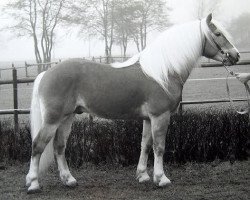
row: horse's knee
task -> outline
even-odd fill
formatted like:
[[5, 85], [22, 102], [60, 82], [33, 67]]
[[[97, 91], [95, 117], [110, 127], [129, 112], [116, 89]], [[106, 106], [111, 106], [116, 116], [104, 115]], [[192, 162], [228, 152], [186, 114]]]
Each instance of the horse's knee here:
[[64, 154], [65, 149], [68, 138], [71, 131], [71, 127], [73, 118], [74, 115], [71, 116], [61, 123], [62, 124], [58, 127], [54, 140], [54, 146], [55, 154], [61, 155]]
[[34, 141], [32, 144], [32, 156], [36, 156], [38, 154], [42, 154], [43, 151], [45, 147], [45, 143], [41, 141], [35, 140]]
[[147, 144], [145, 147], [145, 153], [148, 154], [149, 154], [150, 151], [152, 147], [152, 144]]
[[164, 131], [160, 132], [155, 132], [154, 136], [154, 140], [153, 145], [154, 153], [158, 156], [162, 156], [165, 152], [165, 146], [166, 132]]
[[52, 138], [54, 135], [56, 130], [56, 126], [49, 126], [41, 128], [37, 135], [32, 143], [32, 156], [34, 156], [38, 154], [42, 154], [46, 146]]
[[64, 154], [66, 146], [67, 145], [63, 142], [61, 142], [54, 140], [54, 151], [56, 155], [60, 155]]
[[56, 155], [60, 155], [64, 154], [66, 146], [67, 139], [68, 137], [62, 134], [64, 134], [64, 132], [63, 132], [59, 130], [58, 130], [54, 139], [54, 151]]
[[37, 137], [36, 137], [32, 143], [32, 156], [34, 156], [38, 154], [42, 154], [47, 144], [47, 141], [41, 137], [41, 133], [40, 131]]
[[165, 152], [165, 146], [163, 147], [164, 146], [154, 145], [154, 153], [158, 156], [163, 156]]

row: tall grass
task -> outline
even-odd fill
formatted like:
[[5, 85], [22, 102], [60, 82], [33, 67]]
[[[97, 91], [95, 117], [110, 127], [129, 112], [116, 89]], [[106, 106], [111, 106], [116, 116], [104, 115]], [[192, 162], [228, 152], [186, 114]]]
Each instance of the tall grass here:
[[[250, 145], [248, 117], [243, 115], [239, 115], [232, 111], [214, 111], [208, 110], [205, 112], [195, 111], [193, 109], [183, 113], [183, 115], [174, 114], [171, 118], [170, 128], [167, 134], [166, 141], [166, 152], [164, 158], [166, 162], [173, 162], [182, 163], [190, 161], [206, 162], [218, 159], [224, 160], [247, 159]], [[95, 119], [91, 125], [87, 120], [73, 122], [72, 131], [67, 144], [66, 155], [67, 159], [71, 166], [79, 167], [85, 162], [92, 162], [97, 164], [106, 163], [118, 163], [124, 165], [128, 165], [137, 163], [139, 157], [142, 126], [142, 121], [103, 120]], [[17, 160], [23, 162], [29, 161], [31, 150], [31, 141], [29, 127], [28, 125], [20, 130], [19, 134], [14, 134], [11, 124], [7, 121], [0, 122], [0, 161], [6, 161]], [[152, 152], [150, 158], [152, 159]]]

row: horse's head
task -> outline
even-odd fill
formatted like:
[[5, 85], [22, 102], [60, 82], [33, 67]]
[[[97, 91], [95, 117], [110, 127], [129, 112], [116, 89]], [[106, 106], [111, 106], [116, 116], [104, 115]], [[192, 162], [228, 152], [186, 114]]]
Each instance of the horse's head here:
[[218, 23], [212, 21], [212, 14], [209, 14], [205, 19], [201, 20], [201, 24], [202, 30], [205, 36], [205, 39], [203, 43], [203, 56], [219, 61], [226, 65], [233, 65], [237, 63], [240, 57], [239, 51], [237, 50], [233, 44], [229, 41], [229, 37], [225, 31], [220, 27]]

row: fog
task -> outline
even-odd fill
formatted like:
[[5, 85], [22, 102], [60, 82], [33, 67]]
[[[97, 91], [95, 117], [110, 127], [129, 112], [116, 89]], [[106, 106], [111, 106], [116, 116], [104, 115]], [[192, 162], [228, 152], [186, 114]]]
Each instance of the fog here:
[[[65, 34], [66, 30], [62, 28], [58, 28], [57, 31], [56, 44], [53, 53], [53, 58], [56, 59], [62, 58], [61, 59], [76, 57], [100, 56], [104, 55], [104, 46], [103, 42], [97, 39], [91, 39], [91, 40], [80, 38], [78, 35], [78, 28], [72, 28], [69, 34]], [[34, 60], [33, 42], [31, 38], [19, 37], [14, 37], [12, 33], [0, 31], [0, 61], [9, 61], [30, 60]], [[207, 6], [204, 10], [204, 12], [199, 14], [201, 17], [211, 11], [213, 12], [217, 20], [221, 21], [223, 25], [227, 28], [232, 27], [231, 22], [236, 18], [243, 13], [249, 12], [250, 8], [250, 0], [222, 0], [221, 6], [209, 8], [211, 7]], [[167, 4], [174, 9], [172, 16], [175, 22], [181, 22], [185, 19], [188, 19], [189, 12], [195, 7], [195, 0], [169, 0]], [[0, 16], [0, 29], [7, 25], [7, 24], [11, 24], [12, 20], [7, 18], [3, 18], [1, 13]], [[137, 52], [135, 46], [131, 43], [128, 47], [127, 55], [132, 55]], [[121, 51], [119, 47], [115, 46], [113, 50], [113, 55], [120, 55]], [[6, 2], [10, 2], [7, 0], [0, 0], [0, 9]], [[155, 33], [149, 37], [149, 42], [153, 40], [153, 39], [157, 33]], [[238, 27], [237, 26], [242, 28], [240, 23], [239, 23], [232, 25]], [[214, 2], [210, 0], [211, 1], [204, 1], [206, 5], [206, 2]]]

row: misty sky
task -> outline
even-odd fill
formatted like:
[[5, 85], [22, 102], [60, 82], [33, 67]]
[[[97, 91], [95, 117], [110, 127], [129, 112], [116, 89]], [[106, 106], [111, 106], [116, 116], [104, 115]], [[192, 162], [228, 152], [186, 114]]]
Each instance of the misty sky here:
[[[0, 61], [15, 61], [32, 60], [34, 59], [33, 44], [31, 38], [16, 38], [5, 32], [0, 32]], [[53, 57], [65, 59], [75, 57], [88, 57], [89, 53], [89, 40], [85, 41], [77, 37], [77, 29], [73, 29], [71, 35], [64, 35], [65, 30], [59, 29], [60, 34], [57, 34], [57, 42], [53, 53]], [[231, 20], [238, 16], [240, 14], [244, 12], [249, 12], [250, 8], [250, 0], [223, 0], [223, 5], [219, 13], [215, 16], [226, 26], [228, 26]], [[96, 40], [91, 40], [90, 45], [90, 50], [91, 56], [99, 56], [104, 54], [104, 45], [100, 41]], [[188, 0], [170, 0], [170, 3], [175, 7], [186, 3], [185, 7], [186, 9], [188, 5], [192, 7], [192, 4], [187, 4]], [[5, 25], [11, 23], [11, 20], [2, 18], [0, 12], [0, 29]], [[136, 51], [135, 47], [131, 44], [128, 48], [128, 54], [133, 55]], [[113, 55], [120, 55], [120, 48], [116, 47], [113, 51]], [[5, 3], [11, 0], [0, 0], [0, 8]]]

